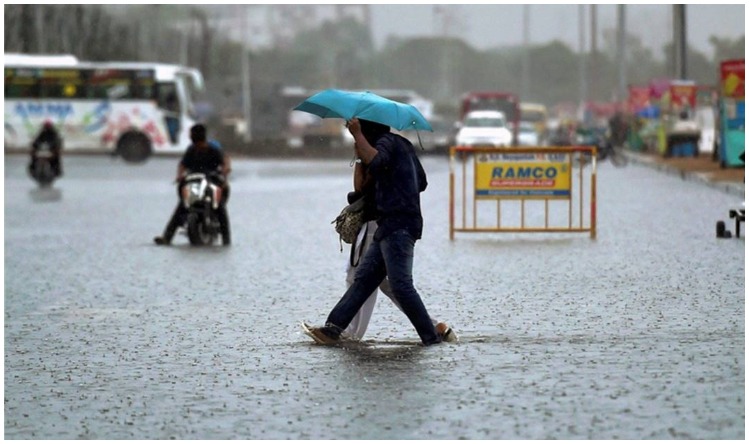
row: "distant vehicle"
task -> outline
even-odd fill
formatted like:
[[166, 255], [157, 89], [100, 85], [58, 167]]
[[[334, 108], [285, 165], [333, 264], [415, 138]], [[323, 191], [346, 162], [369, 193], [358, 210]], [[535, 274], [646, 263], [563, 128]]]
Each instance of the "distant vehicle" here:
[[535, 128], [540, 140], [546, 137], [547, 133], [547, 126], [548, 112], [546, 106], [542, 104], [535, 103], [521, 102], [520, 105], [520, 122], [530, 122]]
[[456, 136], [456, 145], [461, 146], [482, 146], [505, 147], [511, 146], [513, 138], [512, 132], [508, 129], [505, 114], [499, 111], [474, 111], [466, 114], [461, 127]]
[[452, 124], [445, 119], [439, 116], [434, 116], [428, 120], [433, 129], [433, 132], [425, 131], [404, 131], [402, 135], [410, 140], [419, 152], [423, 146], [423, 151], [439, 153], [446, 153], [452, 143], [453, 134], [454, 132]]
[[189, 129], [196, 121], [192, 96], [203, 88], [203, 79], [199, 70], [179, 65], [136, 62], [92, 62], [80, 61], [72, 55], [47, 56], [43, 55], [5, 54], [5, 92], [5, 148], [26, 149], [34, 138], [34, 131], [46, 120], [52, 121], [65, 139], [65, 151], [106, 152], [122, 156], [127, 161], [142, 162], [154, 153], [181, 153], [189, 143]]
[[[40, 187], [45, 188], [50, 186], [57, 176], [56, 172], [54, 171], [52, 161], [53, 153], [47, 148], [42, 148], [36, 153], [33, 165], [29, 167], [29, 172], [32, 178], [36, 180]], [[48, 146], [45, 142], [44, 147]]]
[[541, 140], [537, 131], [537, 127], [534, 123], [527, 121], [521, 121], [520, 126], [518, 140], [518, 145], [523, 146], [541, 146]]
[[[294, 107], [309, 97], [320, 91], [297, 87], [284, 87], [280, 92], [280, 101], [288, 111], [286, 127], [284, 133], [287, 145], [293, 148], [302, 148], [306, 146], [321, 146], [351, 148], [353, 140], [341, 119], [323, 119], [317, 116], [301, 111], [293, 110]], [[422, 97], [412, 90], [390, 89], [370, 89], [369, 91], [386, 98], [415, 106], [427, 120], [431, 119], [433, 114], [433, 103], [429, 100]], [[420, 136], [426, 132], [419, 131]]]
[[510, 130], [512, 134], [512, 140], [511, 144], [517, 144], [519, 132], [519, 125], [521, 113], [517, 95], [508, 92], [492, 91], [472, 91], [464, 94], [461, 100], [461, 110], [460, 119], [463, 120], [467, 114], [472, 111], [487, 110], [499, 111], [503, 113], [507, 122], [507, 126]]

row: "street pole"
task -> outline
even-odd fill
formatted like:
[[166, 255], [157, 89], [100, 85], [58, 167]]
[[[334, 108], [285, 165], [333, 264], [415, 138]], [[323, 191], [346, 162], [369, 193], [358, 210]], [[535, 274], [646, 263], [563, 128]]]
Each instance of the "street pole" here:
[[580, 94], [579, 99], [582, 110], [582, 116], [584, 121], [585, 113], [585, 103], [587, 99], [586, 58], [585, 29], [585, 5], [579, 5], [578, 8], [579, 43], [579, 51], [580, 55], [579, 64], [579, 74], [580, 78], [579, 93]]
[[180, 37], [180, 64], [184, 66], [188, 66], [188, 31], [183, 28]]
[[598, 86], [597, 81], [597, 66], [598, 62], [597, 47], [597, 5], [592, 3], [590, 12], [591, 20], [591, 55], [590, 62], [588, 66], [590, 90], [589, 97], [594, 101], [597, 97]]
[[687, 62], [686, 58], [687, 52], [686, 29], [686, 5], [673, 5], [673, 76], [678, 79], [687, 80]]
[[625, 99], [627, 86], [626, 71], [626, 51], [625, 44], [626, 40], [625, 19], [625, 5], [619, 4], [621, 5], [617, 5], [617, 16], [618, 20], [617, 33], [617, 49], [618, 71], [618, 80], [617, 101], [621, 102]]
[[248, 46], [249, 38], [249, 22], [248, 18], [249, 8], [243, 5], [239, 6], [241, 14], [243, 28], [242, 37], [241, 71], [243, 114], [245, 120], [246, 130], [243, 137], [244, 142], [248, 143], [252, 141], [251, 98], [250, 71], [250, 51]]
[[37, 51], [41, 54], [45, 53], [46, 49], [44, 38], [43, 10], [46, 6], [39, 4], [34, 6], [36, 13], [35, 17], [36, 21], [37, 41]]
[[530, 33], [529, 29], [530, 27], [530, 5], [526, 4], [523, 7], [523, 54], [522, 63], [521, 86], [521, 101], [528, 101], [530, 86]]

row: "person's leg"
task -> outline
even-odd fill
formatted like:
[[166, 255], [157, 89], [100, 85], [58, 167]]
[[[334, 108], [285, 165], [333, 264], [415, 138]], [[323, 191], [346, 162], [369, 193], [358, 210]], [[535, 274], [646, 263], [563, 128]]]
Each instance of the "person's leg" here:
[[405, 230], [399, 230], [385, 237], [379, 243], [386, 266], [388, 279], [401, 308], [417, 331], [424, 345], [430, 345], [442, 342], [422, 301], [420, 296], [413, 285], [412, 272], [415, 239]]
[[335, 340], [348, 325], [369, 297], [377, 288], [386, 275], [385, 264], [380, 249], [379, 242], [374, 242], [366, 251], [357, 268], [354, 282], [349, 288], [330, 313], [323, 328], [324, 333]]
[[[379, 290], [388, 297], [399, 310], [403, 312], [403, 310], [393, 292], [392, 287], [388, 278], [385, 278], [379, 287]], [[433, 318], [430, 317], [432, 324], [436, 327], [439, 322]]]
[[222, 188], [221, 193], [221, 203], [219, 206], [217, 214], [221, 228], [222, 241], [223, 245], [231, 245], [231, 236], [230, 223], [228, 213], [226, 206], [227, 205], [230, 193], [230, 186], [226, 181], [218, 183]]
[[231, 239], [230, 224], [228, 215], [227, 210], [225, 204], [220, 204], [217, 210], [217, 215], [220, 225], [222, 240], [223, 245], [231, 245]]
[[164, 230], [163, 235], [154, 239], [155, 242], [160, 245], [166, 244], [170, 244], [176, 230], [183, 221], [184, 219], [186, 210], [184, 208], [181, 202], [178, 202], [176, 207], [171, 217]]
[[169, 135], [170, 140], [172, 144], [176, 144], [178, 141], [179, 119], [168, 115], [165, 119]]

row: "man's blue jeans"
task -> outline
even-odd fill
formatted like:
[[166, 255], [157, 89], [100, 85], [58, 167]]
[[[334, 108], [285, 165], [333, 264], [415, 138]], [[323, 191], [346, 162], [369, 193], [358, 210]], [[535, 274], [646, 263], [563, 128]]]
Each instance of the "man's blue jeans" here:
[[396, 299], [415, 328], [425, 346], [441, 342], [428, 313], [418, 293], [413, 286], [412, 274], [415, 239], [403, 228], [394, 232], [379, 241], [375, 241], [365, 253], [358, 267], [354, 282], [329, 314], [326, 324], [326, 330], [336, 337], [347, 327], [366, 300], [387, 275]]

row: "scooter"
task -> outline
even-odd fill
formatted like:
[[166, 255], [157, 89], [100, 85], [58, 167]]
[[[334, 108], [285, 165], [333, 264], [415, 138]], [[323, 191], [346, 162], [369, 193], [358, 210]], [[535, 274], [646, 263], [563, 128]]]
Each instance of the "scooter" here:
[[217, 213], [221, 200], [222, 188], [213, 183], [205, 173], [191, 173], [185, 177], [181, 190], [182, 202], [187, 210], [187, 216], [185, 221], [187, 234], [191, 245], [197, 246], [212, 245], [220, 235], [221, 228]]
[[50, 149], [46, 149], [44, 146], [34, 154], [34, 159], [29, 169], [30, 176], [37, 181], [40, 187], [46, 188], [50, 186], [57, 176], [52, 164], [52, 160], [54, 156]]

